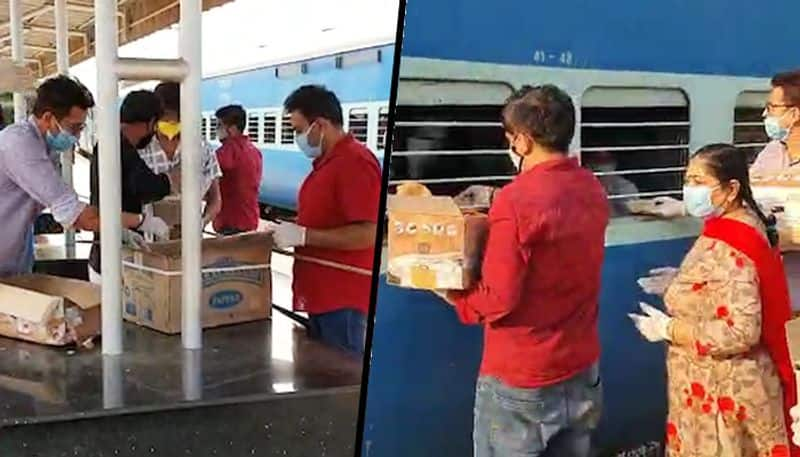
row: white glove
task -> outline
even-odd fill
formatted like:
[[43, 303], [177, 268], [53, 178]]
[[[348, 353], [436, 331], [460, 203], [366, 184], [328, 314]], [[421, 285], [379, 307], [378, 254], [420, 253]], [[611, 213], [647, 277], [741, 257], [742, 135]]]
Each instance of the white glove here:
[[472, 185], [455, 197], [454, 198], [455, 203], [459, 206], [466, 207], [481, 207], [486, 208], [490, 207], [495, 188], [490, 186], [478, 185]]
[[792, 420], [791, 428], [792, 432], [792, 436], [791, 439], [794, 444], [800, 446], [800, 405], [796, 405], [791, 408], [790, 413]]
[[673, 267], [664, 267], [655, 269], [649, 271], [649, 276], [637, 279], [637, 282], [644, 292], [651, 295], [662, 296], [664, 295], [668, 287], [678, 274], [679, 270]]
[[127, 229], [123, 229], [122, 234], [122, 242], [123, 246], [128, 246], [134, 249], [141, 250], [149, 250], [145, 241], [144, 237], [140, 234], [132, 230]]
[[685, 205], [682, 201], [669, 197], [658, 197], [652, 200], [652, 208], [646, 213], [666, 218], [672, 218], [686, 216], [686, 210]]
[[669, 316], [655, 308], [644, 303], [640, 303], [640, 308], [646, 314], [644, 315], [629, 313], [628, 315], [633, 321], [639, 331], [649, 342], [655, 342], [669, 340], [668, 327], [671, 320]]
[[170, 229], [166, 222], [160, 218], [146, 214], [142, 223], [138, 229], [139, 230], [147, 234], [153, 235], [156, 239], [163, 240], [168, 240]]
[[299, 246], [304, 246], [306, 241], [306, 228], [293, 223], [286, 222], [280, 223], [273, 223], [268, 223], [269, 231], [273, 233], [273, 238], [277, 246], [282, 249]]

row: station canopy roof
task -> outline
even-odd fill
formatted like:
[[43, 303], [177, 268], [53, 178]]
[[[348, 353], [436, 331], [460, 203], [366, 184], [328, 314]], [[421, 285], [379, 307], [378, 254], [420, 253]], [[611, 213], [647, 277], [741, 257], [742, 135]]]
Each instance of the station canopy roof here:
[[[53, 0], [21, 0], [25, 58], [25, 62], [39, 78], [56, 72], [56, 59], [55, 11]], [[117, 16], [120, 46], [133, 41], [176, 23], [180, 16], [178, 0], [119, 0]], [[94, 2], [90, 0], [67, 0], [68, 37], [70, 53], [70, 64], [74, 65], [89, 58], [94, 55]], [[0, 59], [11, 58], [11, 45], [9, 12], [9, 0], [0, 0]], [[203, 11], [231, 2], [233, 0], [203, 0]]]

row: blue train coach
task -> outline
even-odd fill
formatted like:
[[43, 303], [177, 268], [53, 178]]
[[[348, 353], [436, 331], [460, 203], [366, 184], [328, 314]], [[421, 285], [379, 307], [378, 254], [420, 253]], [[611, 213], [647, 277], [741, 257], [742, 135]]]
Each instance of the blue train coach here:
[[[641, 301], [658, 302], [640, 291], [635, 281], [653, 267], [677, 266], [699, 232], [699, 223], [690, 219], [662, 221], [630, 216], [622, 203], [629, 199], [681, 194], [683, 172], [691, 151], [711, 142], [734, 142], [754, 155], [766, 142], [760, 118], [772, 74], [799, 65], [800, 37], [793, 33], [800, 3], [788, 0], [706, 0], [701, 2], [620, 0], [612, 2], [498, 0], [494, 2], [429, 0], [407, 4], [389, 188], [408, 179], [424, 183], [436, 193], [454, 195], [472, 183], [501, 184], [509, 180], [512, 171], [498, 118], [503, 102], [512, 90], [526, 84], [555, 83], [570, 94], [579, 113], [572, 150], [585, 166], [593, 168], [608, 190], [614, 216], [608, 230], [602, 293], [600, 299], [601, 363], [605, 394], [604, 417], [595, 439], [602, 455], [661, 455], [666, 412], [664, 347], [644, 342], [626, 316]], [[432, 294], [389, 286], [380, 275], [366, 409], [363, 456], [471, 456], [472, 412], [475, 380], [481, 353], [481, 329], [459, 325], [451, 309]]]

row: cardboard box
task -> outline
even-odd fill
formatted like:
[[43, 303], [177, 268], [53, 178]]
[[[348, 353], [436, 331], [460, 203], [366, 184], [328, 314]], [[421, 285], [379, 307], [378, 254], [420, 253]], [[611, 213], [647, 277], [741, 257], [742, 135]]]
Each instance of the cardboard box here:
[[451, 197], [393, 195], [388, 198], [388, 250], [387, 283], [404, 287], [430, 290], [439, 289], [463, 290], [471, 286], [479, 277], [483, 250], [488, 232], [488, 219], [486, 215], [474, 212], [462, 212]]
[[800, 174], [793, 170], [755, 174], [751, 175], [753, 196], [764, 212], [774, 212], [777, 220], [777, 226], [780, 242], [780, 250], [785, 251], [800, 251]]
[[[263, 233], [250, 233], [235, 236], [205, 239], [202, 244], [203, 285], [201, 306], [203, 328], [207, 328], [270, 318], [271, 308], [271, 274], [270, 263], [272, 247], [271, 235]], [[170, 241], [151, 244], [149, 252], [123, 249], [124, 318], [131, 322], [169, 334], [175, 334], [181, 331], [182, 276], [181, 269], [181, 241]]]
[[[796, 317], [787, 322], [785, 326], [786, 328], [787, 339], [792, 366], [795, 374], [796, 379], [800, 379], [800, 318]], [[800, 395], [800, 384], [799, 382], [797, 387], [798, 391]]]
[[181, 201], [180, 196], [170, 195], [160, 201], [152, 203], [152, 209], [153, 215], [164, 220], [170, 228], [170, 240], [175, 240], [180, 239], [181, 225]]
[[101, 324], [101, 288], [88, 282], [40, 274], [30, 274], [0, 279], [0, 335], [47, 345], [62, 346], [74, 343], [83, 344], [100, 334]]

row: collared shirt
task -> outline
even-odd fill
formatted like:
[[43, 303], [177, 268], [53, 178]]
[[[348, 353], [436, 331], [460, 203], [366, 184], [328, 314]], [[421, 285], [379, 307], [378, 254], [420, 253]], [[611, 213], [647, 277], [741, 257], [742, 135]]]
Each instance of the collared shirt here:
[[[168, 172], [180, 166], [180, 148], [177, 149], [171, 160], [163, 150], [157, 138], [153, 137], [152, 141], [144, 148], [138, 151], [140, 156], [152, 171], [158, 174]], [[202, 172], [203, 178], [201, 192], [204, 196], [214, 180], [222, 177], [222, 171], [218, 162], [217, 157], [214, 151], [206, 141], [202, 141], [201, 145], [202, 149]]]
[[[381, 184], [381, 171], [379, 163], [370, 150], [348, 134], [322, 156], [314, 160], [312, 170], [299, 190], [297, 224], [312, 229], [333, 229], [356, 223], [365, 222], [377, 223]], [[372, 277], [299, 260], [295, 260], [293, 274], [293, 303], [296, 310], [319, 314], [345, 309], [352, 309], [367, 314], [369, 304]], [[342, 250], [313, 247], [297, 247], [296, 252], [304, 256], [327, 260], [364, 269], [371, 270], [373, 266], [374, 247], [358, 250]]]
[[0, 276], [12, 275], [26, 272], [29, 261], [27, 251], [30, 233], [36, 217], [44, 208], [50, 208], [55, 220], [66, 227], [72, 226], [85, 207], [79, 200], [77, 195], [62, 179], [60, 174], [54, 166], [43, 136], [36, 125], [34, 118], [5, 127], [0, 133], [0, 218], [3, 222], [2, 236], [0, 236]]
[[482, 266], [481, 280], [470, 290], [454, 294], [457, 315], [466, 324], [484, 324], [484, 349], [480, 375], [494, 377], [512, 387], [531, 388], [553, 385], [568, 379], [591, 366], [599, 357], [598, 306], [606, 229], [609, 221], [609, 208], [603, 187], [590, 171], [582, 168], [572, 158], [559, 158], [538, 165], [519, 175], [509, 184], [496, 193], [489, 214], [489, 233]]
[[249, 231], [257, 229], [259, 221], [259, 207], [258, 196], [262, 173], [262, 158], [261, 151], [256, 148], [248, 137], [244, 135], [237, 135], [226, 138], [216, 153], [218, 163], [224, 174], [220, 180], [220, 188], [222, 204], [221, 210], [213, 222], [214, 229], [218, 232], [234, 229], [238, 231]]
[[[141, 214], [144, 204], [151, 203], [162, 199], [170, 194], [170, 181], [166, 174], [155, 174], [144, 162], [136, 149], [122, 134], [120, 138], [121, 170], [121, 206], [123, 212]], [[90, 200], [93, 205], [100, 207], [98, 164], [100, 151], [99, 145], [95, 145], [90, 167], [90, 185], [91, 193]], [[100, 264], [100, 234], [95, 232], [94, 237], [95, 243], [90, 250], [89, 264], [95, 272], [101, 273]]]
[[776, 172], [800, 165], [800, 160], [794, 160], [789, 156], [787, 147], [780, 141], [772, 141], [766, 145], [756, 158], [750, 169], [751, 174]]

